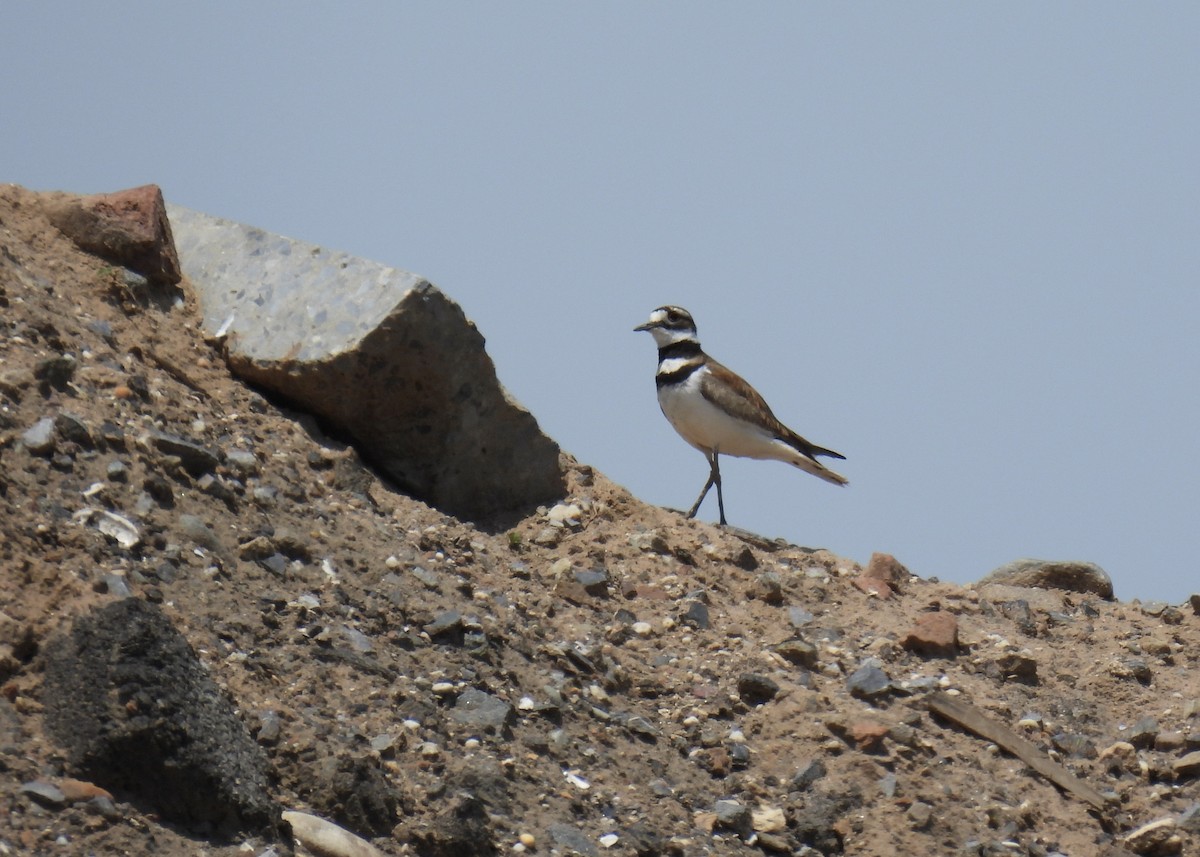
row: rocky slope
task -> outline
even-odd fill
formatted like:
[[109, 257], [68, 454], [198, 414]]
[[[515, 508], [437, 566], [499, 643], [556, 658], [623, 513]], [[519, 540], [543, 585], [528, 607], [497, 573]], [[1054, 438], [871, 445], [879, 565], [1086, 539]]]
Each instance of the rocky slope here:
[[[286, 854], [296, 847], [279, 811], [301, 810], [341, 824], [385, 854], [1056, 854], [1188, 853], [1200, 840], [1200, 619], [1192, 608], [1110, 601], [1090, 591], [937, 583], [881, 554], [865, 569], [846, 558], [696, 521], [644, 504], [591, 468], [564, 456], [565, 496], [504, 527], [463, 523], [393, 489], [312, 420], [231, 377], [219, 348], [202, 337], [186, 280], [171, 301], [147, 279], [71, 241], [49, 222], [44, 198], [10, 185], [0, 189], [0, 854]], [[1018, 758], [1021, 739], [1036, 752], [1036, 768]]]

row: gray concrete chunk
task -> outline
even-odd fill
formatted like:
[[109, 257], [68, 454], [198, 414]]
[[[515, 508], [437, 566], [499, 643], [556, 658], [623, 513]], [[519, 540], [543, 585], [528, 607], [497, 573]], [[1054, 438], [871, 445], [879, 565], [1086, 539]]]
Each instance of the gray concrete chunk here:
[[225, 336], [230, 367], [241, 378], [277, 393], [328, 422], [331, 428], [352, 438], [362, 455], [404, 490], [452, 515], [477, 520], [519, 513], [563, 495], [563, 478], [557, 445], [541, 431], [532, 415], [508, 395], [497, 379], [482, 336], [458, 306], [434, 286], [415, 274], [168, 204], [168, 211], [181, 263], [200, 304], [206, 334]]

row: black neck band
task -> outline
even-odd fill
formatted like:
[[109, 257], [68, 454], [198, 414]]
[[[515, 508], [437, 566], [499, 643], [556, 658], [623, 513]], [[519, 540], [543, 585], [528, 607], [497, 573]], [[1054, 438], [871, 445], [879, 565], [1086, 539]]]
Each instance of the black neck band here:
[[666, 344], [658, 349], [658, 357], [660, 362], [664, 360], [674, 358], [695, 356], [701, 354], [701, 347], [699, 342], [693, 339], [685, 339]]

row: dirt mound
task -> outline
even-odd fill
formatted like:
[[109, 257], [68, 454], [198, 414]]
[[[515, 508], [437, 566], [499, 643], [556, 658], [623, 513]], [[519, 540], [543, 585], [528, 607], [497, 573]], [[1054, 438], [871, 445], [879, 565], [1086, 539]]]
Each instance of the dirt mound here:
[[[496, 533], [450, 518], [393, 490], [306, 416], [289, 411], [230, 377], [219, 350], [198, 337], [193, 306], [147, 301], [140, 276], [82, 251], [50, 225], [32, 192], [0, 188], [0, 817], [0, 852], [262, 855], [291, 848], [287, 842], [205, 843], [145, 808], [129, 782], [89, 782], [48, 729], [64, 702], [47, 691], [46, 649], [82, 616], [127, 597], [152, 602], [183, 636], [269, 761], [274, 802], [338, 821], [389, 854], [1027, 854], [1177, 853], [1199, 839], [1200, 621], [1191, 608], [1113, 602], [1085, 594], [1002, 586], [974, 589], [911, 577], [863, 584], [857, 564], [821, 550], [782, 544], [645, 505], [592, 469], [565, 457], [569, 491], [561, 503]], [[1033, 747], [1037, 769], [1018, 757]]]

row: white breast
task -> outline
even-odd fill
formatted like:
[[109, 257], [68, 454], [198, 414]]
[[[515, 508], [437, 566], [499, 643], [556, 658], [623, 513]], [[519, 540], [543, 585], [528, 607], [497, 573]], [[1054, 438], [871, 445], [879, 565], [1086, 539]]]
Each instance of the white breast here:
[[701, 368], [688, 377], [682, 384], [664, 386], [658, 389], [658, 398], [662, 411], [677, 432], [690, 444], [703, 452], [718, 451], [721, 455], [790, 461], [798, 456], [795, 450], [775, 438], [762, 428], [733, 418], [705, 398], [700, 389], [701, 380], [708, 370]]

